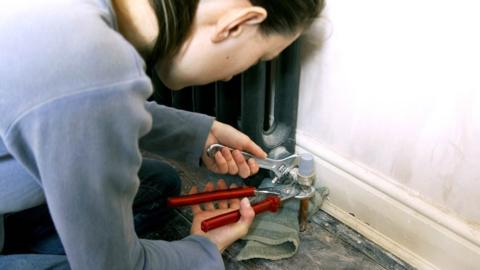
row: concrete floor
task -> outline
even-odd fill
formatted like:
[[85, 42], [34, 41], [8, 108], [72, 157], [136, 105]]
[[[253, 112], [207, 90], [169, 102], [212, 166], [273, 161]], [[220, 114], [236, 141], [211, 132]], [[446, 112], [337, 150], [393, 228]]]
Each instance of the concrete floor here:
[[[300, 234], [300, 246], [297, 254], [290, 258], [273, 261], [261, 259], [254, 259], [243, 261], [235, 261], [235, 256], [245, 243], [239, 240], [223, 253], [224, 260], [226, 269], [283, 269], [300, 269], [304, 270], [315, 269], [353, 269], [357, 270], [368, 269], [378, 270], [385, 269], [415, 269], [360, 235], [324, 212], [319, 210], [309, 221], [307, 230]], [[186, 208], [175, 209], [168, 224], [164, 227], [147, 235], [147, 238], [169, 240], [169, 241], [181, 239], [189, 234], [192, 215], [187, 206]], [[170, 162], [177, 170], [181, 177], [183, 186], [181, 192], [186, 193], [192, 185], [202, 186], [209, 181], [215, 181], [220, 178], [225, 179], [227, 183], [240, 183], [244, 181], [237, 177], [220, 176], [210, 173], [204, 169], [194, 169], [178, 163]], [[154, 156], [146, 154], [150, 157]]]

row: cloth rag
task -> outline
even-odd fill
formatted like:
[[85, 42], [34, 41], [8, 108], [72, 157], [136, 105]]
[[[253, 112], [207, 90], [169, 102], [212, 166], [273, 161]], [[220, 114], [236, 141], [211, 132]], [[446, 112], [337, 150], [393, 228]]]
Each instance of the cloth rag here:
[[[247, 241], [245, 245], [234, 258], [239, 261], [255, 258], [274, 260], [282, 259], [291, 257], [297, 253], [300, 242], [298, 217], [300, 201], [295, 199], [290, 199], [282, 203], [282, 206], [278, 212], [274, 213], [263, 213], [255, 217], [254, 221], [247, 236], [242, 239]], [[328, 194], [328, 189], [324, 187], [316, 191], [314, 196], [310, 199], [309, 208], [309, 216], [315, 214], [319, 209], [324, 199]], [[264, 183], [269, 182], [265, 181], [259, 187], [265, 187]]]

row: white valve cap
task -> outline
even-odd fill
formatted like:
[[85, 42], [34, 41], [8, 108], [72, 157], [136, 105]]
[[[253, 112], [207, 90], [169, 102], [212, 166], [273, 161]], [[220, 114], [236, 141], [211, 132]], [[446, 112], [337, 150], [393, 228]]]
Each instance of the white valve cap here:
[[300, 155], [299, 165], [298, 170], [298, 174], [302, 176], [312, 176], [310, 175], [314, 174], [314, 159], [312, 154], [308, 153], [304, 153]]

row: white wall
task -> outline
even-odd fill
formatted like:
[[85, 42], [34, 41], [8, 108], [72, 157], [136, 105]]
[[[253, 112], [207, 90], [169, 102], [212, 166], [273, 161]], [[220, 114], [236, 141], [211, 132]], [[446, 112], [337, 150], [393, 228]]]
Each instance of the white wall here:
[[304, 37], [303, 63], [298, 124], [298, 131], [311, 137], [318, 143], [362, 166], [393, 180], [394, 184], [450, 215], [454, 215], [473, 227], [480, 228], [480, 2], [475, 0], [409, 0], [397, 1], [375, 0], [329, 0], [323, 18], [317, 21]]

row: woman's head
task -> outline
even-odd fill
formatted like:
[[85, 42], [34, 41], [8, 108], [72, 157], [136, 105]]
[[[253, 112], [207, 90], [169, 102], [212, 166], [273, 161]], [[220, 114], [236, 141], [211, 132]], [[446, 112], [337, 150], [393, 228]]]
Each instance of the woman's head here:
[[179, 89], [186, 86], [204, 84], [218, 80], [227, 80], [237, 74], [242, 72], [259, 61], [272, 59], [296, 39], [321, 11], [324, 4], [324, 0], [169, 0], [150, 0], [158, 19], [159, 31], [158, 39], [151, 55], [152, 63], [155, 62], [157, 71], [164, 84], [173, 89]]

